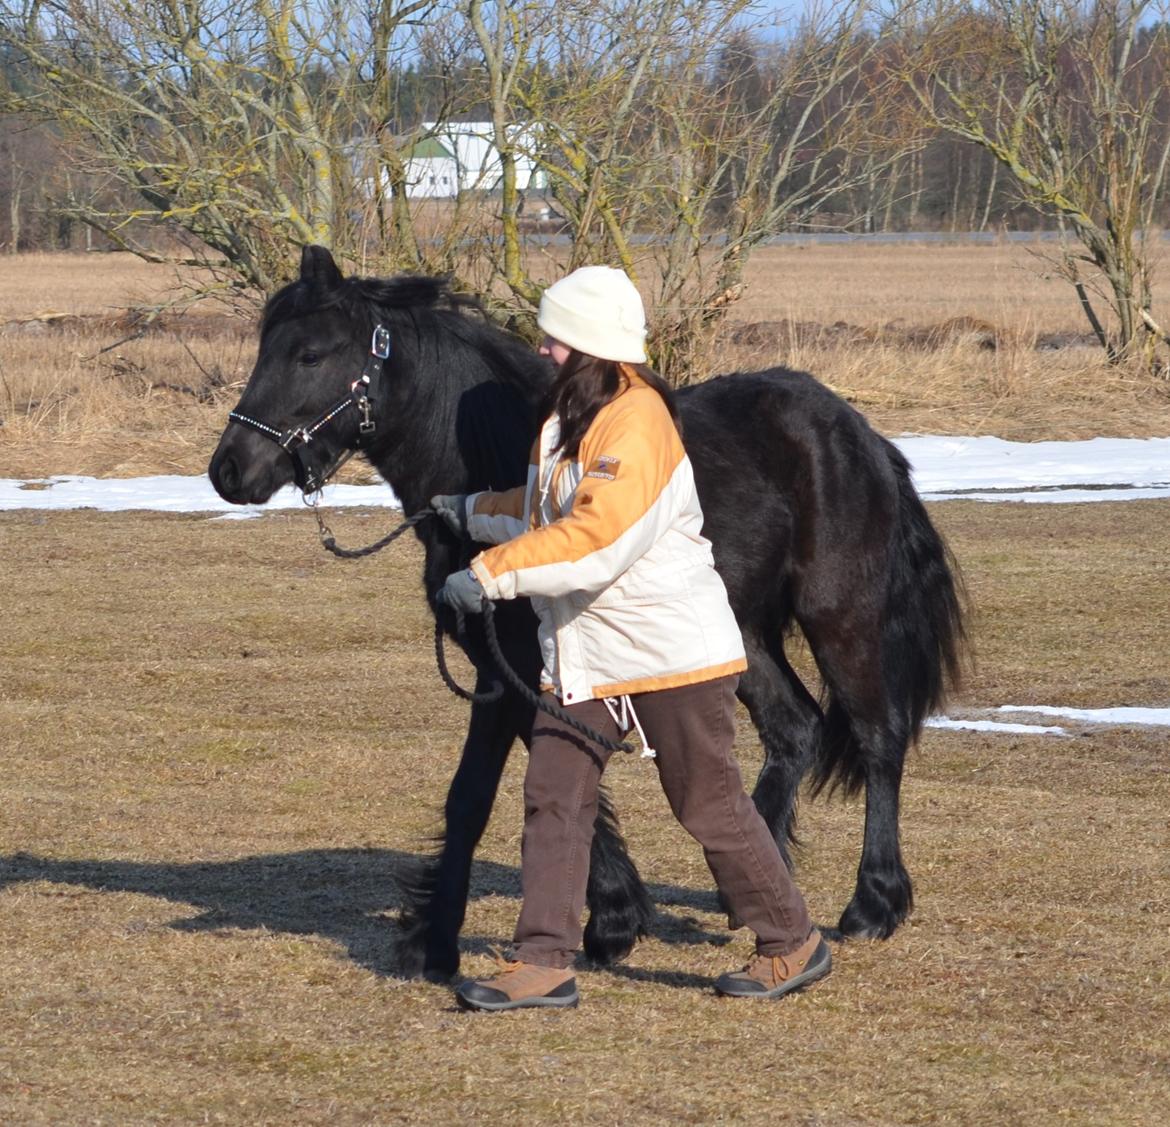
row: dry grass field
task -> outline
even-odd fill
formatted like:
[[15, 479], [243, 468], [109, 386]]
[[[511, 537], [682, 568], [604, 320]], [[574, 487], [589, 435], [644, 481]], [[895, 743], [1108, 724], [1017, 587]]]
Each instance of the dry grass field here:
[[[769, 247], [752, 258], [748, 289], [716, 351], [713, 368], [720, 371], [784, 364], [809, 370], [850, 399], [886, 432], [987, 433], [1021, 439], [1170, 434], [1170, 384], [1104, 365], [1098, 348], [1079, 343], [1086, 329], [1068, 284], [1042, 275], [1043, 262], [1026, 246], [849, 245]], [[131, 340], [136, 322], [125, 312], [176, 297], [178, 280], [169, 267], [145, 265], [124, 255], [23, 255], [6, 259], [0, 287], [0, 476], [80, 473], [125, 476], [148, 472], [201, 472], [254, 358], [254, 333], [247, 320], [229, 318], [220, 305], [196, 308]]]
[[[467, 714], [436, 678], [416, 545], [404, 541], [365, 562], [340, 562], [320, 551], [307, 512], [275, 513], [248, 523], [184, 515], [0, 512], [4, 626], [0, 652], [0, 1122], [16, 1124], [669, 1124], [1163, 1124], [1170, 1092], [1170, 763], [1164, 730], [1086, 727], [1065, 738], [928, 730], [908, 763], [903, 845], [916, 885], [916, 912], [891, 941], [837, 945], [834, 976], [807, 993], [772, 1005], [715, 999], [709, 980], [747, 956], [747, 938], [724, 929], [700, 853], [672, 821], [648, 763], [620, 756], [608, 775], [633, 853], [660, 906], [653, 936], [615, 969], [581, 969], [579, 1010], [471, 1016], [454, 1009], [449, 989], [395, 975], [396, 876], [428, 852]], [[972, 601], [976, 660], [953, 714], [1006, 704], [1170, 706], [1170, 502], [1084, 505], [940, 504], [930, 509], [962, 564]], [[250, 363], [250, 338], [207, 323], [176, 338], [148, 338], [85, 360], [118, 337], [97, 325], [0, 334], [0, 474], [198, 472]], [[792, 357], [846, 390], [884, 429], [1042, 437], [1170, 433], [1170, 404], [1160, 386], [1104, 371], [1084, 350], [986, 352], [965, 338], [932, 349], [792, 335], [792, 347], [760, 343], [735, 348]], [[778, 252], [760, 263], [743, 324], [846, 321], [873, 331], [969, 316], [1021, 335], [1081, 330], [1012, 248], [830, 248]], [[158, 274], [105, 258], [18, 263], [0, 276], [0, 325], [48, 311], [107, 318], [151, 295]], [[517, 911], [522, 753], [510, 762], [476, 868], [464, 941], [464, 970], [486, 971], [489, 946], [506, 946]], [[799, 880], [817, 920], [834, 921], [850, 891], [860, 838], [860, 804], [822, 798], [802, 805]], [[392, 514], [347, 511], [333, 524], [343, 542], [367, 542], [390, 527]], [[759, 764], [755, 739], [743, 717], [738, 747], [749, 778]], [[67, 298], [50, 277], [65, 266], [93, 271]]]

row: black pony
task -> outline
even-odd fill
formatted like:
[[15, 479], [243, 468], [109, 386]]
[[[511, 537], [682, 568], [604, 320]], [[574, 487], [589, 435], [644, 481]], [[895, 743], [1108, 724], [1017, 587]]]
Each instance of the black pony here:
[[[743, 633], [749, 664], [738, 689], [766, 750], [753, 797], [784, 852], [792, 834], [798, 785], [809, 772], [814, 794], [827, 786], [866, 793], [864, 840], [855, 890], [837, 925], [846, 936], [888, 937], [912, 908], [911, 884], [899, 848], [899, 793], [906, 750], [956, 674], [963, 637], [961, 601], [950, 556], [913, 488], [905, 458], [845, 402], [804, 373], [780, 369], [719, 377], [679, 392], [678, 404], [715, 558]], [[452, 294], [441, 279], [343, 279], [328, 251], [310, 246], [303, 252], [300, 278], [277, 293], [265, 308], [256, 367], [209, 465], [210, 479], [225, 500], [260, 504], [289, 481], [310, 482], [348, 450], [360, 449], [391, 486], [409, 514], [421, 511], [432, 494], [504, 489], [521, 482], [550, 369], [531, 349], [486, 321], [472, 301]], [[457, 971], [472, 855], [487, 822], [506, 757], [516, 737], [527, 740], [533, 713], [514, 693], [497, 702], [473, 705], [462, 757], [445, 802], [445, 836], [404, 920], [403, 970], [440, 977]], [[611, 807], [603, 800], [591, 859], [585, 953], [599, 962], [623, 956], [648, 927], [653, 907], [626, 850]], [[501, 604], [495, 619], [505, 656], [534, 685], [539, 671], [534, 617], [524, 600]], [[436, 519], [415, 529], [425, 547], [425, 585], [430, 608], [446, 575], [466, 563], [468, 549]], [[806, 638], [824, 683], [822, 708], [785, 658], [784, 637], [797, 624]], [[389, 332], [389, 357], [370, 361], [370, 342], [378, 325]], [[477, 666], [486, 667], [482, 635], [472, 629], [464, 644]]]

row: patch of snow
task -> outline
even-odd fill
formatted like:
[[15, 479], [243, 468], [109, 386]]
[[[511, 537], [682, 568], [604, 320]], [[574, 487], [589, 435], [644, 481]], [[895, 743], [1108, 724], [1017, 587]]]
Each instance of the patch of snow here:
[[922, 493], [923, 500], [934, 502], [957, 501], [1036, 503], [1078, 503], [1111, 502], [1170, 498], [1170, 485], [1146, 488], [1134, 487], [1087, 489], [1046, 488], [1026, 491], [982, 492]]
[[[212, 512], [229, 513], [239, 519], [260, 515], [267, 510], [298, 508], [304, 505], [300, 492], [291, 486], [281, 489], [265, 506], [239, 506], [220, 499], [206, 476], [164, 475], [118, 479], [68, 475], [59, 475], [39, 480], [0, 479], [0, 510], [31, 508], [50, 510], [89, 508], [108, 512], [134, 510], [174, 512]], [[329, 508], [362, 506], [402, 508], [388, 485], [361, 486], [334, 484], [326, 487], [322, 494], [321, 505]]]
[[1082, 441], [1021, 443], [990, 437], [923, 436], [903, 436], [894, 440], [912, 465], [914, 483], [922, 494], [1055, 488], [1076, 489], [1101, 486], [1153, 488], [1170, 492], [1170, 438], [1143, 439], [1096, 438]]
[[[913, 467], [914, 484], [927, 500], [973, 500], [991, 502], [1059, 503], [1170, 498], [1170, 439], [1094, 439], [1078, 442], [1014, 443], [992, 437], [956, 437], [909, 435], [895, 440]], [[131, 479], [109, 479], [65, 475], [33, 480], [0, 480], [0, 510], [24, 508], [51, 509], [91, 508], [106, 511], [140, 510], [232, 513], [240, 520], [269, 509], [298, 507], [302, 502], [294, 487], [285, 488], [263, 507], [234, 507], [217, 496], [206, 477], [156, 476]], [[388, 486], [328, 485], [321, 500], [322, 507], [364, 506], [402, 508]]]
[[[1003, 705], [983, 712], [1019, 714], [1058, 718], [1089, 725], [1108, 725], [1126, 727], [1170, 727], [1170, 708], [1123, 707], [1094, 709], [1086, 709], [1041, 705], [1022, 706], [1018, 705]], [[1026, 723], [934, 716], [925, 720], [926, 727], [1024, 734], [1069, 735], [1064, 727]]]
[[979, 731], [1018, 734], [1053, 735], [1065, 736], [1069, 733], [1061, 726], [1046, 726], [1017, 723], [1010, 723], [971, 719], [954, 719], [946, 717], [937, 716], [928, 718], [924, 726], [943, 729]]
[[1003, 705], [994, 710], [1001, 713], [1020, 713], [1068, 719], [1090, 724], [1125, 726], [1148, 726], [1165, 727], [1170, 726], [1170, 708], [1123, 707], [1092, 709], [1081, 709], [1056, 706], [1034, 705], [1029, 706]]

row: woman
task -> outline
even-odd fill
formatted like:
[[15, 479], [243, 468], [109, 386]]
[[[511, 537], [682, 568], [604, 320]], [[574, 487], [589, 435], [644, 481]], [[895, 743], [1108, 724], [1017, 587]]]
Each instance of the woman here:
[[[621, 270], [591, 265], [579, 269], [544, 291], [537, 322], [546, 335], [540, 350], [559, 366], [525, 485], [508, 492], [436, 497], [431, 503], [453, 528], [492, 546], [447, 580], [438, 597], [463, 611], [479, 611], [483, 601], [529, 596], [539, 619], [544, 666], [542, 688], [593, 730], [614, 737], [637, 725], [676, 818], [700, 843], [730, 916], [754, 929], [757, 953], [744, 969], [718, 978], [716, 992], [737, 997], [778, 998], [829, 974], [832, 960], [764, 822], [745, 792], [733, 754], [735, 687], [746, 664], [741, 637], [702, 529], [703, 519], [669, 387], [645, 363], [645, 316], [638, 290]], [[572, 964], [579, 942], [599, 784], [609, 753], [558, 721], [538, 712], [526, 771], [522, 867], [523, 903], [514, 938], [515, 956], [492, 978], [463, 982], [456, 994], [461, 1006], [478, 1011], [578, 1004]]]

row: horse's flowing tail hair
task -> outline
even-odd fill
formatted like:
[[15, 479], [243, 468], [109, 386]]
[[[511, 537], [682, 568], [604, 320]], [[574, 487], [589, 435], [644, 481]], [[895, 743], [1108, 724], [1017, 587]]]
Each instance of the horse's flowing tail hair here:
[[[907, 745], [918, 738], [925, 720], [942, 706], [949, 692], [959, 686], [967, 643], [965, 626], [966, 596], [958, 564], [941, 535], [937, 531], [911, 481], [910, 466], [897, 446], [882, 438], [898, 485], [898, 516], [880, 637], [882, 672], [895, 715], [890, 718], [894, 738], [884, 747], [870, 750], [901, 758]], [[840, 787], [850, 797], [866, 784], [866, 763], [844, 707], [829, 698], [820, 756], [813, 770], [813, 792]], [[885, 765], [900, 771], [901, 761]]]

